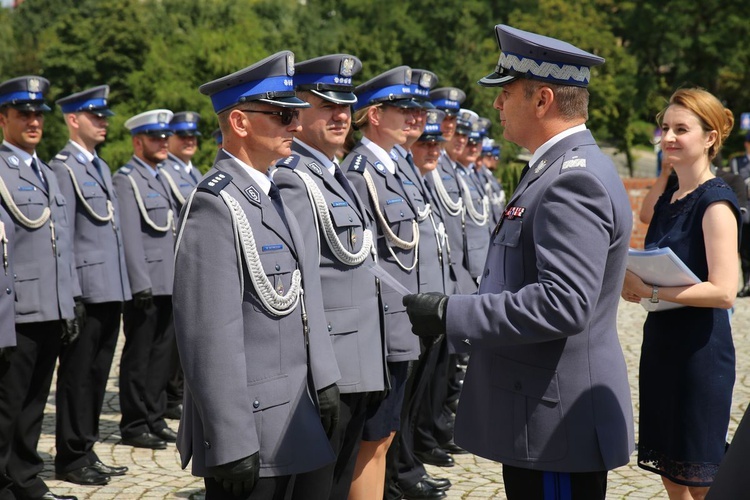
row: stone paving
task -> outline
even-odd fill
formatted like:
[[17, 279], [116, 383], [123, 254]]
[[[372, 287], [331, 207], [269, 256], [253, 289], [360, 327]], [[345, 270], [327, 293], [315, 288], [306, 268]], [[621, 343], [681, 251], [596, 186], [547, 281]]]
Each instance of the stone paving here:
[[[180, 469], [178, 454], [173, 444], [166, 450], [146, 450], [119, 445], [117, 381], [118, 361], [123, 339], [121, 336], [109, 383], [101, 425], [102, 441], [95, 447], [98, 454], [106, 464], [126, 465], [131, 469], [126, 476], [113, 478], [108, 485], [100, 487], [85, 487], [54, 480], [52, 460], [54, 453], [54, 387], [47, 406], [39, 449], [47, 463], [43, 475], [52, 491], [57, 493], [78, 495], [79, 499], [136, 499], [179, 498], [195, 500], [202, 500], [202, 481], [191, 476], [189, 472]], [[456, 466], [449, 468], [428, 467], [430, 474], [450, 478], [453, 486], [448, 495], [448, 499], [505, 499], [499, 464], [471, 455], [456, 455]], [[737, 299], [732, 320], [734, 337], [737, 353], [737, 373], [730, 427], [730, 436], [734, 432], [750, 400], [750, 299]], [[609, 476], [608, 499], [666, 499], [659, 477], [635, 467], [634, 456], [629, 465], [611, 472]], [[637, 419], [638, 405], [637, 367], [640, 351], [641, 335], [645, 312], [640, 306], [621, 301], [618, 318], [620, 338], [628, 365], [635, 413]], [[173, 428], [177, 428], [177, 422], [171, 421]]]

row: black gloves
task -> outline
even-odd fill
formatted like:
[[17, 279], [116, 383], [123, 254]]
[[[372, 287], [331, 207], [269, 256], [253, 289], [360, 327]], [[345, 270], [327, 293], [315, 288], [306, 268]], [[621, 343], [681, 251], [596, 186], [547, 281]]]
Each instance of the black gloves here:
[[340, 391], [336, 384], [331, 385], [318, 391], [317, 394], [320, 410], [321, 422], [328, 438], [330, 439], [338, 426], [340, 407]]
[[79, 331], [83, 331], [87, 320], [87, 314], [86, 309], [81, 297], [74, 297], [74, 306], [75, 318], [78, 325]]
[[224, 490], [238, 497], [242, 496], [246, 496], [251, 493], [259, 479], [260, 463], [258, 451], [248, 457], [217, 466], [208, 467], [208, 473], [222, 486]]
[[402, 301], [412, 325], [412, 332], [421, 337], [437, 337], [446, 333], [446, 313], [448, 296], [437, 292], [430, 292], [426, 293], [404, 295]]
[[140, 309], [147, 309], [153, 306], [153, 296], [151, 288], [143, 290], [133, 294], [133, 307]]
[[61, 322], [61, 339], [62, 345], [68, 345], [75, 341], [78, 337], [80, 333], [80, 330], [76, 319], [62, 319]]

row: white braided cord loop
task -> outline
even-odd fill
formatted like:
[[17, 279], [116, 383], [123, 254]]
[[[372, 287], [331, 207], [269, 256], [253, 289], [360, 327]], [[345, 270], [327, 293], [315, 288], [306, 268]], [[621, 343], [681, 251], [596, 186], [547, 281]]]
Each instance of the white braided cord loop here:
[[460, 183], [462, 192], [464, 194], [466, 210], [469, 216], [478, 226], [482, 226], [486, 225], [489, 219], [489, 201], [486, 195], [483, 196], [481, 201], [482, 205], [483, 213], [479, 213], [476, 209], [472, 200], [470, 190], [464, 179], [457, 175], [457, 179]]
[[174, 230], [173, 210], [168, 209], [167, 218], [167, 222], [165, 226], [159, 226], [149, 217], [139, 190], [135, 181], [130, 175], [126, 175], [133, 188], [137, 204], [143, 218], [147, 225], [156, 231], [161, 232], [166, 232], [171, 229]]
[[276, 316], [286, 316], [294, 310], [299, 302], [302, 291], [301, 282], [301, 273], [297, 268], [292, 273], [290, 289], [283, 295], [278, 294], [264, 271], [258, 252], [251, 226], [241, 206], [237, 200], [225, 191], [221, 191], [221, 196], [230, 209], [233, 220], [233, 224], [237, 231], [251, 280], [259, 298], [265, 308], [272, 314]]
[[180, 191], [179, 188], [169, 173], [168, 173], [166, 168], [161, 168], [159, 173], [164, 175], [175, 197], [181, 205], [184, 205], [186, 200]]
[[422, 222], [430, 216], [432, 212], [430, 203], [427, 203], [423, 211], [419, 211], [419, 209], [417, 209], [417, 220], [418, 222]]
[[463, 209], [463, 201], [460, 197], [456, 202], [453, 202], [443, 183], [441, 176], [437, 169], [430, 172], [433, 177], [436, 190], [439, 199], [449, 215], [455, 217], [461, 213]]
[[[372, 198], [374, 209], [384, 233], [386, 240], [386, 246], [397, 264], [405, 271], [410, 271], [414, 269], [418, 262], [418, 256], [419, 230], [417, 221], [412, 219], [413, 240], [410, 242], [400, 239], [391, 229], [380, 208], [376, 187], [369, 171], [365, 170], [363, 174], [371, 199]], [[407, 266], [400, 261], [393, 251], [392, 246], [395, 246], [404, 250], [414, 250], [414, 259], [411, 266]]]
[[305, 184], [312, 207], [317, 216], [315, 219], [316, 223], [316, 230], [318, 219], [322, 227], [324, 236], [329, 247], [336, 258], [342, 263], [349, 266], [357, 266], [366, 260], [371, 252], [372, 242], [373, 244], [372, 232], [368, 229], [364, 229], [362, 246], [357, 253], [351, 253], [343, 246], [335, 230], [327, 204], [322, 193], [310, 175], [304, 172], [298, 170], [294, 170]]
[[76, 194], [83, 206], [93, 219], [103, 223], [112, 221], [114, 214], [114, 209], [111, 201], [107, 199], [107, 215], [101, 216], [95, 211], [85, 199], [80, 189], [74, 172], [72, 168], [63, 162], [63, 164], [69, 172]]
[[0, 195], [5, 202], [8, 208], [15, 219], [24, 226], [30, 229], [37, 229], [43, 226], [50, 219], [51, 211], [49, 207], [44, 208], [39, 218], [35, 219], [30, 219], [22, 213], [13, 200], [12, 196], [1, 176], [0, 179]]

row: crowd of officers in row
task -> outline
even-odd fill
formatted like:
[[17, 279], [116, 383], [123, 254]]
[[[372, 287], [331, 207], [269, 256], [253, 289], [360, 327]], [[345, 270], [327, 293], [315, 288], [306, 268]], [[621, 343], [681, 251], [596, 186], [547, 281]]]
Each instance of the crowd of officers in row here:
[[[263, 480], [274, 479], [270, 499], [282, 489], [295, 498], [445, 498], [450, 481], [429, 476], [422, 464], [453, 466], [452, 417], [460, 390], [461, 354], [450, 353], [444, 339], [428, 344], [413, 335], [400, 297], [407, 292], [473, 293], [477, 289], [492, 231], [503, 214], [505, 195], [494, 174], [500, 151], [487, 136], [491, 121], [461, 107], [466, 93], [454, 87], [435, 88], [439, 78], [430, 71], [398, 66], [354, 88], [352, 80], [362, 63], [352, 55], [330, 55], [295, 64], [292, 52], [283, 51], [200, 89], [211, 98], [222, 128], [214, 135], [220, 146], [214, 169], [205, 176], [190, 161], [197, 149], [199, 114], [158, 109], [138, 114], [124, 123], [132, 135], [133, 157], [113, 174], [95, 148], [106, 140], [109, 88], [104, 84], [58, 100], [71, 140], [46, 164], [34, 152], [42, 138], [49, 82], [40, 76], [24, 76], [0, 83], [0, 182], [3, 266], [0, 306], [0, 491], [12, 498], [76, 498], [52, 493], [39, 476], [44, 462], [37, 452], [43, 414], [57, 360], [55, 477], [81, 485], [103, 485], [128, 469], [102, 463], [94, 451], [107, 381], [122, 319], [125, 340], [119, 372], [120, 434], [124, 445], [162, 450], [179, 439], [164, 418], [182, 416], [179, 445], [185, 467], [192, 457], [194, 474], [206, 477], [207, 497], [263, 498]], [[305, 394], [296, 394], [289, 359], [289, 382], [266, 372], [255, 396], [244, 402], [256, 424], [255, 448], [233, 454], [210, 440], [211, 427], [240, 447], [245, 440], [230, 418], [210, 416], [223, 398], [238, 398], [234, 383], [250, 382], [250, 364], [285, 355], [285, 346], [244, 356], [248, 374], [226, 370], [225, 387], [206, 389], [217, 401], [200, 400], [213, 365], [233, 366], [230, 354], [206, 345], [219, 345], [228, 320], [221, 307], [235, 307], [242, 317], [249, 292], [264, 321], [245, 327], [245, 347], [252, 351], [256, 336], [276, 335], [283, 345], [304, 332], [303, 373]], [[222, 259], [221, 235], [194, 240], [190, 221], [203, 221], [233, 235], [230, 260]], [[239, 109], [248, 119], [266, 120], [284, 131], [256, 127], [238, 139], [226, 111]], [[221, 162], [241, 164], [255, 183], [233, 198], [226, 190], [232, 177]], [[213, 219], [196, 194], [203, 192], [235, 209], [231, 220]], [[216, 289], [200, 273], [238, 275], [244, 291], [234, 298], [220, 281]], [[317, 431], [294, 428], [305, 403], [316, 411], [322, 424]], [[263, 213], [263, 223], [282, 236], [269, 239], [244, 204], [273, 207], [275, 214]], [[329, 449], [312, 448], [316, 431], [324, 432]], [[285, 318], [299, 309], [303, 314], [292, 327]], [[275, 333], [268, 331], [268, 322], [278, 322]], [[286, 401], [277, 392], [294, 393]]]

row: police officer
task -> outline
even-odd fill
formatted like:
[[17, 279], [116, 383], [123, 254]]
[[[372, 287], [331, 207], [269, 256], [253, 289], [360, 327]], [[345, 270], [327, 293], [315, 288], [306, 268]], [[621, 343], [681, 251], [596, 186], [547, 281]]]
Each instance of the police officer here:
[[374, 276], [366, 269], [375, 259], [373, 221], [362, 201], [342, 172], [334, 155], [344, 142], [351, 125], [351, 106], [357, 100], [353, 92], [352, 78], [362, 67], [360, 60], [348, 54], [333, 54], [295, 64], [294, 81], [298, 96], [312, 106], [300, 110], [301, 130], [295, 135], [291, 155], [278, 163], [272, 179], [280, 188], [285, 204], [298, 219], [308, 251], [315, 253], [319, 261], [326, 320], [341, 375], [337, 385], [340, 391], [341, 412], [338, 425], [330, 439], [338, 460], [329, 466], [310, 473], [297, 475], [295, 491], [307, 500], [332, 498], [345, 500], [348, 496], [365, 421], [368, 404], [385, 390], [387, 383], [384, 333], [379, 316], [378, 289]]
[[[357, 102], [354, 106], [354, 123], [363, 135], [343, 162], [342, 167], [357, 192], [375, 216], [377, 251], [380, 265], [406, 289], [413, 291], [419, 289], [417, 272], [419, 232], [417, 216], [396, 174], [396, 165], [389, 153], [393, 147], [406, 142], [406, 131], [415, 121], [414, 110], [422, 108], [414, 99], [411, 83], [411, 67], [401, 66], [387, 71], [356, 87]], [[394, 287], [382, 282], [381, 311], [384, 316], [391, 389], [383, 403], [370, 410], [357, 460], [355, 476], [349, 498], [380, 498], [383, 494], [386, 452], [400, 426], [400, 416], [406, 385], [409, 362], [419, 357], [419, 343], [409, 338], [409, 323], [400, 301], [401, 294]]]
[[78, 284], [73, 270], [71, 230], [66, 208], [66, 201], [50, 168], [36, 156], [36, 147], [42, 139], [45, 112], [51, 110], [42, 100], [50, 85], [46, 79], [36, 76], [24, 76], [0, 83], [0, 125], [4, 138], [0, 151], [0, 194], [5, 209], [11, 215], [15, 229], [13, 260], [16, 296], [15, 313], [16, 350], [0, 381], [0, 496], [35, 499], [76, 498], [52, 494], [38, 474], [45, 464], [37, 451], [44, 411], [56, 362], [62, 343], [72, 342], [78, 334], [73, 300]]
[[603, 59], [564, 42], [498, 24], [495, 31], [502, 52], [494, 72], [480, 80], [481, 85], [504, 87], [494, 104], [504, 125], [504, 137], [528, 149], [532, 155], [529, 166], [493, 235], [478, 294], [445, 296], [420, 294], [403, 298], [416, 335], [445, 333], [452, 345], [471, 342], [471, 357], [457, 413], [455, 435], [456, 443], [469, 451], [501, 462], [508, 499], [545, 499], [551, 487], [559, 498], [605, 499], [608, 470], [627, 464], [634, 447], [632, 410], [626, 366], [617, 335], [616, 316], [632, 226], [632, 214], [626, 191], [610, 159], [600, 151], [586, 126], [590, 67], [603, 63]]
[[317, 247], [308, 248], [293, 213], [284, 206], [278, 188], [267, 175], [270, 164], [291, 154], [292, 135], [299, 131], [298, 110], [309, 105], [294, 96], [294, 54], [284, 50], [235, 73], [201, 86], [199, 91], [210, 96], [225, 140], [214, 164], [187, 202], [181, 218], [175, 267], [175, 319], [178, 345], [185, 375], [185, 396], [178, 445], [184, 468], [192, 458], [192, 474], [204, 477], [207, 500], [227, 498], [273, 499], [292, 495], [290, 477], [326, 466], [336, 459], [322, 423], [328, 428], [336, 427], [338, 392], [334, 383], [341, 377], [326, 326], [321, 294]]
[[198, 139], [201, 135], [198, 129], [200, 115], [193, 111], [176, 112], [169, 124], [172, 134], [168, 139], [168, 158], [162, 166], [164, 170], [163, 174], [181, 208], [185, 200], [195, 187], [202, 176], [191, 160], [197, 151]]
[[99, 436], [99, 418], [119, 332], [123, 301], [131, 299], [130, 286], [127, 275], [118, 204], [108, 164], [97, 155], [96, 147], [106, 139], [108, 116], [112, 115], [107, 102], [109, 86], [103, 85], [67, 96], [57, 101], [63, 112], [70, 140], [50, 163], [66, 201], [66, 212], [72, 228], [75, 263], [80, 289], [76, 291], [78, 306], [84, 308], [87, 316], [78, 339], [62, 348], [57, 380], [56, 407], [56, 443], [55, 472], [58, 479], [85, 485], [106, 485], [111, 475], [124, 475], [128, 468], [105, 465], [99, 459], [93, 448]]
[[2, 268], [0, 272], [0, 365], [0, 378], [8, 367], [6, 363], [15, 349], [16, 342], [15, 325], [15, 307], [14, 276], [12, 264], [14, 234], [15, 230], [13, 222], [4, 206], [0, 203], [0, 250], [2, 261]]
[[118, 170], [112, 178], [120, 205], [125, 256], [133, 300], [125, 302], [123, 316], [123, 329], [126, 338], [120, 365], [120, 403], [122, 415], [120, 428], [123, 444], [141, 448], [164, 449], [167, 442], [176, 442], [176, 433], [168, 427], [164, 419], [166, 407], [166, 386], [169, 375], [171, 348], [173, 341], [172, 305], [174, 242], [177, 204], [166, 181], [159, 173], [159, 166], [167, 157], [167, 140], [171, 132], [169, 125], [173, 112], [163, 109], [156, 109], [133, 116], [124, 123], [131, 133], [134, 154], [129, 162]]
[[[495, 141], [487, 136], [486, 133], [482, 140], [482, 148], [479, 159], [475, 164], [474, 173], [489, 199], [492, 212], [492, 222], [491, 226], [493, 227], [500, 221], [505, 206], [506, 194], [499, 180], [495, 175], [498, 159], [499, 161], [499, 147], [495, 145]], [[479, 118], [486, 121], [487, 127], [484, 132], [489, 131], [489, 121], [485, 118]]]
[[[410, 204], [418, 216], [420, 239], [417, 270], [418, 276], [418, 289], [423, 292], [453, 293], [455, 284], [450, 277], [449, 258], [441, 209], [435, 202], [414, 163], [411, 150], [425, 129], [428, 110], [435, 108], [429, 101], [429, 91], [438, 81], [438, 76], [428, 70], [412, 69], [412, 90], [416, 101], [423, 107], [415, 111], [415, 120], [408, 130], [406, 142], [391, 149], [391, 157], [396, 165], [395, 175], [401, 183]], [[444, 490], [450, 487], [450, 480], [429, 477], [422, 463], [416, 456], [414, 449], [414, 424], [430, 378], [437, 377], [446, 383], [445, 376], [434, 373], [441, 345], [432, 345], [431, 341], [420, 344], [420, 358], [413, 363], [407, 383], [401, 416], [403, 423], [388, 453], [388, 462], [386, 499], [400, 498], [399, 492], [409, 499], [437, 499], [446, 497]], [[452, 458], [445, 454], [447, 461], [452, 464]]]

